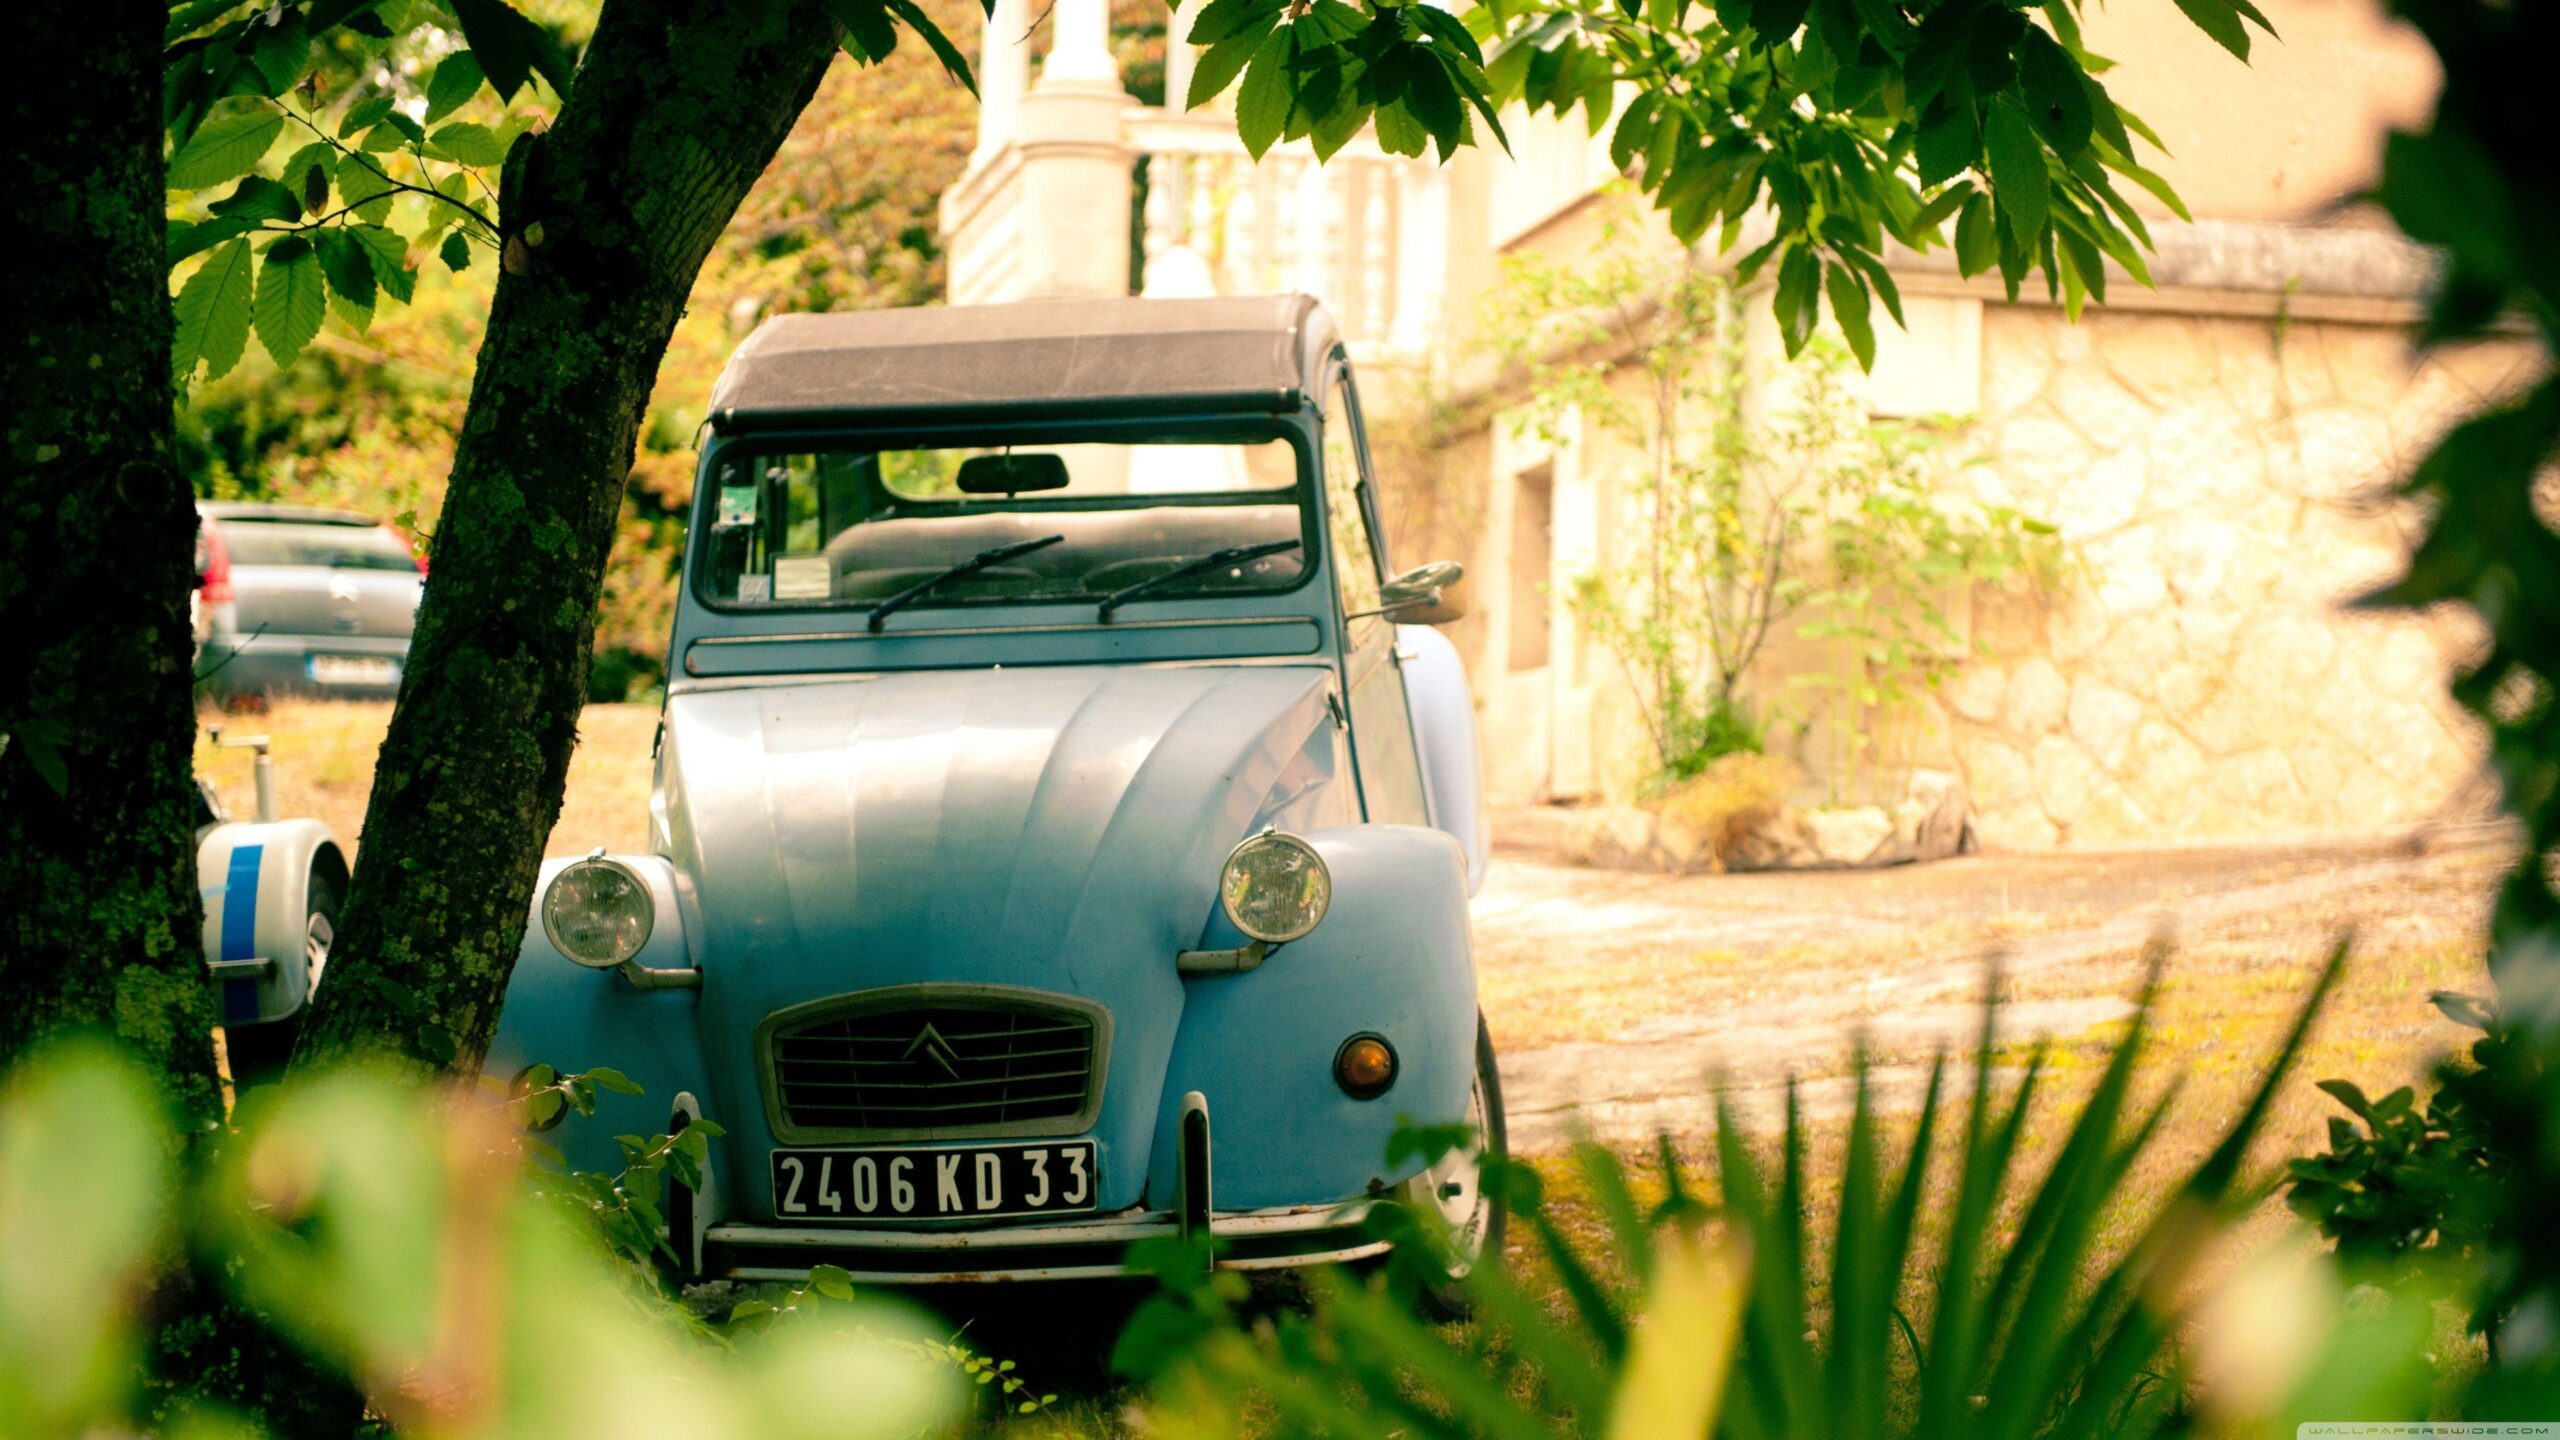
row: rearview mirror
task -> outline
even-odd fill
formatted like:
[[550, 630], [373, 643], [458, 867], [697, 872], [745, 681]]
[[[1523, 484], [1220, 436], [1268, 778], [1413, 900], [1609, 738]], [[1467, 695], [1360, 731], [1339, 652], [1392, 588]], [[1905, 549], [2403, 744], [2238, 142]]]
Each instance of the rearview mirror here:
[[973, 455], [961, 463], [956, 476], [957, 490], [970, 495], [1012, 494], [1065, 489], [1071, 481], [1063, 459], [1054, 453], [1008, 454]]
[[1464, 577], [1464, 567], [1456, 561], [1432, 561], [1410, 569], [1388, 580], [1380, 591], [1381, 603], [1377, 611], [1401, 623], [1438, 625], [1462, 618], [1467, 611], [1463, 598], [1453, 593]]

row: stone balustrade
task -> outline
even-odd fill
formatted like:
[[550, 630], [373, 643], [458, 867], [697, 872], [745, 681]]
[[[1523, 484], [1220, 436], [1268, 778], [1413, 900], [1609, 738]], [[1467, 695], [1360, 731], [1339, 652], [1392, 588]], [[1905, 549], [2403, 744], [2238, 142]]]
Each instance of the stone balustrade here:
[[[965, 175], [943, 197], [941, 217], [953, 304], [1066, 295], [1240, 295], [1303, 291], [1326, 303], [1356, 360], [1372, 363], [1422, 363], [1439, 335], [1448, 228], [1447, 178], [1433, 161], [1385, 154], [1366, 133], [1321, 165], [1304, 142], [1276, 146], [1257, 161], [1244, 150], [1229, 114], [1141, 105], [1123, 91], [1109, 64], [1103, 0], [1058, 0], [1052, 15], [1057, 35], [1037, 81], [1029, 79], [1023, 0], [997, 0], [979, 69], [985, 94], [980, 137]], [[1168, 93], [1187, 88], [1190, 48], [1176, 42], [1168, 66]]]

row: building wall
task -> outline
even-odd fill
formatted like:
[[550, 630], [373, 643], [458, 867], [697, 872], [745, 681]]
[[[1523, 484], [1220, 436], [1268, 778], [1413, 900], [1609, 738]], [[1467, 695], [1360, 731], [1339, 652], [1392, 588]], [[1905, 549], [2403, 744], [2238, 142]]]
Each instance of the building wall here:
[[1937, 694], [1918, 751], [1946, 757], [1968, 777], [1984, 839], [2012, 846], [2382, 830], [2458, 813], [2478, 801], [2479, 735], [2444, 694], [2448, 670], [2477, 642], [2467, 614], [2381, 615], [2343, 608], [2399, 571], [2415, 517], [2380, 493], [2450, 421], [2514, 384], [2528, 360], [2522, 346], [2481, 346], [2411, 366], [2404, 331], [2392, 326], [2094, 311], [2075, 327], [2042, 308], [1991, 306], [1983, 319], [1983, 396], [1973, 442], [1990, 463], [1970, 474], [1987, 495], [2058, 523], [2081, 566], [2057, 597], [1977, 596], [1972, 636], [1985, 651]]

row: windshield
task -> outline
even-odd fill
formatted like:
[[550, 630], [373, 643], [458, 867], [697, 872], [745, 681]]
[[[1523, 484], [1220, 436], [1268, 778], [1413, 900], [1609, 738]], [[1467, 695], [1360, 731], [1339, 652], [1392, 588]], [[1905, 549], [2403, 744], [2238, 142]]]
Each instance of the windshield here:
[[1188, 434], [1159, 440], [897, 449], [730, 449], [717, 462], [707, 537], [696, 553], [703, 595], [715, 603], [752, 607], [926, 607], [991, 602], [1098, 601], [1162, 576], [1139, 600], [1288, 589], [1311, 564], [1301, 549], [1275, 550], [1175, 577], [1215, 553], [1300, 539], [1305, 532], [1299, 459], [1290, 440], [1265, 435], [1231, 438]]
[[230, 563], [239, 566], [318, 566], [415, 572], [418, 564], [399, 536], [382, 528], [343, 524], [253, 521], [232, 518], [219, 521]]

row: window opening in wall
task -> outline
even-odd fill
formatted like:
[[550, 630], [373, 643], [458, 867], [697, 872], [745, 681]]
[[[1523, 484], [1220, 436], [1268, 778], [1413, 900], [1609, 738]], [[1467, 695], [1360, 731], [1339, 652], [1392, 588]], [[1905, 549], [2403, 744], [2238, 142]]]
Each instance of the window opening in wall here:
[[1516, 474], [1514, 484], [1509, 587], [1509, 668], [1516, 672], [1540, 668], [1549, 664], [1551, 643], [1553, 523], [1553, 467], [1551, 462]]

